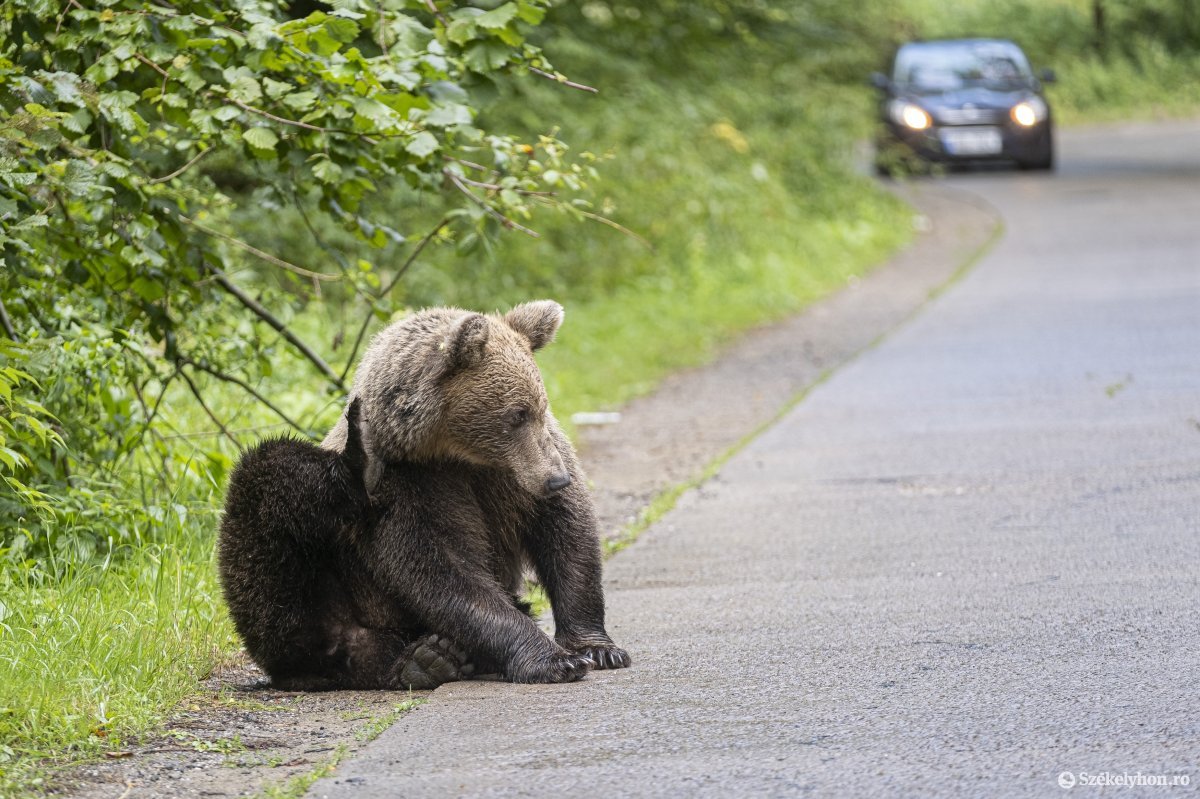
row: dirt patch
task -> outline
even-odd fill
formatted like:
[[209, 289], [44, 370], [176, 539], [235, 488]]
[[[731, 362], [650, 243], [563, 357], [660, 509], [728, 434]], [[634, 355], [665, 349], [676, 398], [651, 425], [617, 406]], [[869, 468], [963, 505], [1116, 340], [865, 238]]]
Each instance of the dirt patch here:
[[[659, 493], [700, 475], [708, 464], [773, 419], [799, 395], [908, 318], [982, 251], [999, 229], [999, 216], [973, 196], [931, 184], [897, 189], [918, 212], [915, 242], [890, 262], [791, 320], [750, 332], [728, 348], [713, 364], [672, 375], [652, 394], [628, 403], [616, 425], [582, 428], [577, 440], [594, 492], [603, 532], [610, 538], [629, 526]], [[50, 794], [91, 799], [167, 799], [302, 795], [311, 779], [323, 775], [428, 694], [421, 692], [346, 691], [320, 694], [289, 693], [270, 689], [262, 672], [243, 663], [220, 671], [166, 723], [164, 733], [114, 758], [76, 766], [54, 774]]]

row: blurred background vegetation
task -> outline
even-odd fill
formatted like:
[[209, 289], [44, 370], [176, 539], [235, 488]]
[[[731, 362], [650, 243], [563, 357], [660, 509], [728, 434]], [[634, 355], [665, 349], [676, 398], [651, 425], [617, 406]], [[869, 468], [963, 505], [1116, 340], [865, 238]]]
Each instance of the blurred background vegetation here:
[[[354, 343], [409, 308], [450, 303], [488, 311], [536, 297], [554, 297], [568, 308], [560, 340], [540, 358], [557, 415], [616, 407], [678, 367], [704, 362], [736, 333], [796, 311], [880, 262], [910, 237], [911, 213], [855, 166], [857, 143], [869, 137], [874, 99], [863, 81], [871, 70], [883, 68], [896, 44], [909, 38], [972, 35], [1011, 37], [1025, 48], [1036, 68], [1053, 67], [1060, 77], [1050, 94], [1061, 122], [1194, 113], [1200, 105], [1200, 3], [1195, 0], [905, 0], [889, 4], [810, 0], [662, 0], [656, 3], [592, 0], [554, 4], [539, 27], [522, 26], [513, 53], [545, 51], [558, 71], [600, 93], [571, 88], [498, 59], [461, 78], [476, 129], [511, 136], [509, 155], [529, 141], [540, 163], [509, 173], [490, 160], [485, 170], [460, 172], [497, 213], [429, 181], [379, 179], [351, 215], [330, 205], [329, 180], [295, 181], [273, 161], [227, 147], [195, 165], [191, 189], [229, 198], [211, 211], [205, 254], [329, 366], [325, 373], [277, 330], [230, 297], [185, 296], [174, 305], [178, 338], [190, 343], [183, 362], [154, 325], [127, 327], [105, 316], [122, 296], [86, 281], [55, 297], [53, 279], [21, 279], [7, 266], [0, 273], [6, 317], [0, 336], [0, 746], [0, 787], [37, 778], [30, 763], [115, 746], [149, 728], [235, 647], [213, 575], [212, 544], [225, 477], [240, 448], [273, 433], [321, 436], [340, 412], [346, 370], [361, 349]], [[292, 265], [343, 278], [320, 282], [256, 257], [249, 247]], [[123, 289], [166, 302], [179, 285]], [[68, 269], [43, 254], [39, 267], [54, 276]], [[537, 232], [537, 238], [506, 228], [502, 214]], [[292, 18], [332, 7], [297, 2]], [[19, 109], [5, 102], [0, 126], [13, 124]], [[561, 192], [554, 201], [538, 202], [537, 187]], [[43, 226], [66, 224], [52, 206]], [[514, 5], [480, 0], [480, 11]], [[446, 154], [462, 155], [446, 133]]]

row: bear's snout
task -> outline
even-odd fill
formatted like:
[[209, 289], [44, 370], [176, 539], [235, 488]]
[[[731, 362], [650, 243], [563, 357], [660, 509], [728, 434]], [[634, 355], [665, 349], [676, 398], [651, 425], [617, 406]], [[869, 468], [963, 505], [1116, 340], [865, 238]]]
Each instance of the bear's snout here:
[[546, 493], [551, 494], [555, 493], [567, 487], [572, 482], [569, 474], [565, 472], [551, 476], [545, 483]]

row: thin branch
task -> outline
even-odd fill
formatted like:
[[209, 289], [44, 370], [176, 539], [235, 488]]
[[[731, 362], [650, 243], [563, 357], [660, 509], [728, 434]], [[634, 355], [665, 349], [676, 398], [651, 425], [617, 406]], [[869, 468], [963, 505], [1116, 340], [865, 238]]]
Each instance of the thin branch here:
[[341, 275], [331, 275], [312, 271], [283, 260], [236, 238], [208, 227], [187, 216], [180, 215], [179, 219], [204, 233], [232, 244], [267, 262], [308, 278], [320, 281], [335, 281], [343, 279]]
[[[158, 379], [158, 375], [150, 374], [140, 387], [135, 382], [133, 386], [135, 394], [145, 414], [145, 420], [142, 425], [143, 432], [151, 427], [160, 409], [161, 404], [166, 395], [169, 386], [178, 375], [178, 368], [174, 373], [162, 380], [160, 392], [152, 407], [149, 406], [144, 397], [144, 390], [151, 380]], [[139, 353], [147, 364], [151, 363], [149, 359]], [[140, 433], [139, 440], [143, 437]]]
[[295, 430], [309, 437], [309, 432], [302, 427], [255, 389], [244, 381], [234, 376], [220, 371], [208, 365], [194, 360], [187, 356], [179, 356], [179, 361], [198, 369], [221, 381], [236, 385], [255, 398]]
[[217, 148], [210, 148], [201, 151], [181, 167], [167, 175], [149, 180], [150, 185], [166, 182], [180, 175], [216, 149]]
[[153, 61], [139, 53], [134, 53], [134, 57], [140, 61], [153, 69], [165, 78], [169, 78], [169, 73]]
[[[444, 218], [421, 239], [389, 283], [378, 293], [378, 297], [384, 297], [388, 295], [412, 265], [423, 250], [442, 229], [451, 222], [448, 218]], [[374, 314], [368, 313], [360, 327], [341, 376], [343, 383], [353, 363]]]
[[[496, 183], [484, 182], [475, 180], [459, 175], [459, 180], [471, 186], [491, 191], [500, 191], [507, 188]], [[524, 196], [549, 197], [555, 196], [557, 192], [547, 191], [539, 191], [517, 188], [508, 189]], [[443, 170], [443, 174], [447, 175], [454, 174], [447, 170]]]
[[15, 342], [19, 341], [17, 334], [2, 299], [0, 299], [0, 327], [2, 327], [6, 335], [11, 341]]
[[496, 219], [506, 228], [520, 231], [533, 238], [541, 238], [538, 233], [520, 224], [499, 212], [488, 203], [477, 196], [464, 184], [459, 176], [447, 171], [445, 175], [456, 187], [476, 204]]
[[426, 6], [435, 17], [442, 23], [444, 27], [449, 27], [449, 23], [446, 17], [440, 12], [435, 3], [434, 0], [424, 0]]
[[[185, 432], [177, 432], [166, 435], [158, 435], [159, 441], [199, 439], [223, 435], [217, 431]], [[230, 431], [236, 434], [257, 434], [277, 430], [287, 426], [282, 423], [275, 424], [236, 428]]]
[[560, 74], [551, 73], [529, 65], [528, 69], [533, 73], [571, 88], [592, 93], [599, 93], [598, 89], [593, 87], [571, 81], [564, 76]]
[[444, 157], [445, 159], [462, 164], [471, 168], [492, 174], [498, 174], [496, 170], [490, 168], [480, 164], [454, 156], [446, 155]]
[[385, 26], [386, 17], [382, 2], [376, 2], [376, 11], [378, 18], [378, 24], [377, 43], [382, 53], [386, 56], [390, 55], [389, 48], [386, 43], [385, 35], [386, 31]]
[[[292, 193], [292, 201], [304, 224], [317, 245], [337, 262], [344, 276], [349, 272], [349, 265], [342, 252], [325, 242], [311, 221], [298, 194], [293, 189]], [[356, 286], [352, 284], [355, 291], [361, 295], [361, 290]]]
[[246, 111], [263, 117], [280, 124], [296, 127], [317, 132], [337, 134], [356, 137], [369, 144], [373, 145], [378, 144], [380, 138], [388, 139], [397, 138], [408, 138], [424, 129], [415, 126], [411, 131], [399, 133], [379, 133], [369, 134], [362, 132], [345, 129], [318, 126], [300, 121], [278, 116], [258, 107], [252, 106], [225, 95], [216, 95], [209, 91], [208, 96], [215, 96]]
[[224, 272], [210, 264], [209, 268], [217, 282], [249, 310], [277, 331], [339, 389], [345, 390], [344, 379], [338, 377], [326, 361], [293, 333], [275, 316], [230, 280]]
[[336, 132], [345, 133], [354, 133], [350, 131], [344, 131], [318, 126], [303, 122], [280, 117], [262, 109], [244, 103], [226, 95], [221, 97], [227, 102], [237, 106], [245, 111], [256, 114], [281, 124], [297, 127], [317, 132], [330, 133]]
[[594, 213], [577, 209], [582, 216], [608, 226], [634, 239], [644, 246], [649, 250], [653, 251], [654, 247], [650, 242], [643, 237], [629, 229], [610, 219]]
[[189, 375], [181, 369], [179, 373], [188, 386], [190, 390], [202, 409], [214, 424], [216, 424], [220, 431], [241, 450], [242, 446], [238, 440], [215, 415], [204, 401], [198, 388]]

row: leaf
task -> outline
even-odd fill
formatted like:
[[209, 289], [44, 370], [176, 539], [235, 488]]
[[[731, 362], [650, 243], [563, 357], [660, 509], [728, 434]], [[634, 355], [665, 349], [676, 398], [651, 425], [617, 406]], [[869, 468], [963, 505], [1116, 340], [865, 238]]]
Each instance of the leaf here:
[[269, 77], [263, 77], [263, 86], [269, 98], [277, 100], [284, 95], [290, 92], [295, 88], [291, 83], [275, 80]]
[[503, 28], [517, 16], [518, 8], [514, 2], [507, 2], [490, 11], [476, 17], [475, 21], [478, 26], [485, 29], [492, 30]]
[[67, 72], [58, 71], [53, 73], [45, 72], [37, 73], [49, 83], [57, 100], [63, 103], [79, 106], [84, 105], [84, 98], [81, 92], [81, 86], [78, 76]]
[[101, 113], [119, 128], [128, 132], [135, 132], [146, 125], [145, 121], [138, 115], [129, 109], [137, 102], [138, 96], [132, 92], [126, 91], [118, 91], [104, 94], [100, 97], [98, 105]]
[[420, 158], [425, 158], [434, 152], [439, 148], [439, 143], [437, 138], [432, 134], [426, 131], [422, 131], [406, 144], [405, 149], [410, 153]]
[[354, 103], [356, 121], [362, 129], [381, 128], [393, 126], [400, 121], [395, 111], [387, 105], [373, 98], [357, 98]]
[[71, 114], [63, 118], [60, 124], [64, 128], [72, 133], [82, 134], [86, 132], [93, 120], [91, 113], [86, 108], [80, 108]]
[[27, 459], [20, 453], [7, 447], [0, 446], [0, 460], [7, 466], [9, 471], [14, 471], [19, 467], [23, 467], [29, 464]]
[[474, 17], [461, 17], [460, 18], [452, 20], [447, 29], [447, 38], [452, 42], [461, 46], [475, 38], [477, 30]]
[[99, 85], [106, 83], [117, 75], [119, 71], [119, 67], [115, 59], [107, 54], [102, 56], [85, 71], [84, 75], [85, 79], [94, 84]]
[[262, 91], [258, 82], [252, 77], [243, 75], [236, 78], [230, 86], [229, 95], [232, 99], [248, 104], [253, 104], [262, 98]]
[[316, 104], [318, 97], [314, 91], [299, 91], [288, 95], [283, 98], [283, 104], [297, 111], [306, 111]]
[[464, 58], [466, 65], [475, 72], [484, 73], [497, 70], [504, 66], [508, 61], [512, 53], [511, 49], [504, 45], [491, 41], [482, 41], [474, 44], [468, 48]]
[[313, 32], [307, 37], [311, 51], [322, 57], [327, 57], [335, 53], [340, 49], [342, 42], [331, 34], [328, 30], [323, 27]]
[[357, 38], [359, 30], [358, 24], [351, 19], [340, 17], [331, 17], [325, 20], [323, 27], [330, 37], [341, 43], [348, 43], [352, 42]]
[[130, 287], [132, 291], [140, 297], [148, 302], [154, 302], [165, 296], [166, 291], [161, 282], [153, 280], [145, 276], [141, 276]]
[[256, 150], [269, 151], [274, 152], [276, 146], [279, 140], [278, 136], [272, 128], [264, 127], [252, 127], [244, 130], [242, 136], [249, 145]]
[[342, 167], [328, 158], [322, 158], [315, 162], [312, 168], [314, 176], [319, 180], [325, 183], [333, 183], [338, 181], [342, 174]]
[[425, 118], [426, 124], [434, 126], [443, 127], [460, 124], [470, 124], [473, 120], [468, 106], [456, 103], [449, 103], [436, 106]]
[[543, 20], [546, 13], [545, 9], [525, 0], [518, 1], [518, 15], [523, 21], [532, 25], [539, 25]]

